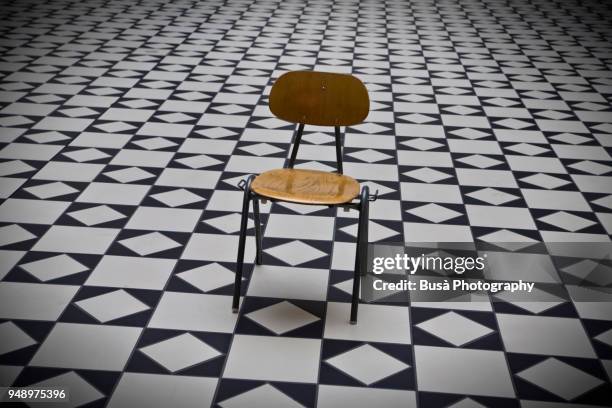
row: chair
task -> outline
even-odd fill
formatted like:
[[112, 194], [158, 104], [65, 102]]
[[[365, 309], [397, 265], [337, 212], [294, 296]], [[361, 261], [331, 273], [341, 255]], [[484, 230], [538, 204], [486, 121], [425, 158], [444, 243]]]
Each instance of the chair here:
[[[238, 313], [243, 267], [247, 225], [249, 209], [249, 202], [253, 200], [256, 246], [256, 264], [262, 264], [261, 230], [259, 208], [259, 200], [281, 201], [315, 205], [339, 206], [358, 209], [359, 215], [357, 245], [350, 317], [351, 324], [356, 324], [359, 299], [360, 275], [365, 272], [365, 257], [367, 248], [369, 201], [374, 201], [377, 194], [370, 196], [368, 186], [363, 186], [360, 193], [358, 181], [343, 174], [341, 138], [340, 127], [354, 125], [362, 122], [369, 113], [369, 100], [366, 88], [360, 80], [351, 75], [308, 71], [297, 71], [287, 73], [278, 78], [272, 88], [269, 99], [269, 106], [272, 113], [279, 118], [299, 125], [294, 135], [293, 146], [287, 167], [268, 171], [256, 176], [252, 175], [237, 184], [244, 192], [233, 300], [233, 312]], [[337, 173], [314, 170], [293, 169], [305, 125], [333, 126], [335, 130]]]

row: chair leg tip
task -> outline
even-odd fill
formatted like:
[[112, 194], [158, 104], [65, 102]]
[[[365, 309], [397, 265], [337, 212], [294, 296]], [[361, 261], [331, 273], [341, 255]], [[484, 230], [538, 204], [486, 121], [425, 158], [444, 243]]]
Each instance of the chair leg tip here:
[[352, 325], [356, 325], [357, 323], [357, 321], [355, 320], [350, 320], [350, 324]]
[[239, 312], [237, 311], [240, 309], [236, 308], [232, 308], [232, 312], [235, 314]]

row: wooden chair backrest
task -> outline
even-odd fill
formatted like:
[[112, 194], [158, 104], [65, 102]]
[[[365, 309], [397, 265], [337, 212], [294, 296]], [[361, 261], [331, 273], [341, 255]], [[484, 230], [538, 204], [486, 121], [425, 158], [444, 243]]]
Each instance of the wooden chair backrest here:
[[269, 99], [269, 105], [271, 112], [279, 118], [289, 122], [311, 125], [324, 126], [350, 126], [363, 122], [369, 112], [369, 99], [367, 91], [363, 83], [357, 78], [348, 74], [308, 71], [295, 71], [286, 73], [277, 79], [272, 88]]

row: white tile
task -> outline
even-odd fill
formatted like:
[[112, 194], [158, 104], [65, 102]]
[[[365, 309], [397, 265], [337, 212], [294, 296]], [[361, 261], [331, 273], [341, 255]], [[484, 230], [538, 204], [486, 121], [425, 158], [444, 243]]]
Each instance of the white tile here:
[[303, 239], [322, 240], [331, 240], [334, 226], [334, 218], [321, 216], [303, 215], [271, 214], [268, 220], [266, 230], [266, 236], [270, 237], [289, 238]]
[[[235, 235], [205, 234], [201, 233], [195, 233], [191, 235], [182, 256], [182, 259], [187, 259], [226, 262], [236, 262], [239, 237]], [[255, 253], [255, 242], [253, 236], [247, 236], [246, 242], [244, 259], [245, 263], [250, 263], [254, 261]]]
[[[513, 398], [515, 394], [506, 360], [503, 352], [498, 351], [463, 349], [423, 346], [414, 346], [416, 373], [419, 383], [419, 390], [424, 391], [474, 395], [493, 396], [509, 398]], [[469, 375], [465, 375], [468, 369]]]
[[572, 400], [592, 389], [602, 384], [602, 380], [555, 358], [549, 358], [518, 373], [517, 376], [534, 384], [566, 400]]
[[54, 223], [70, 204], [69, 202], [60, 201], [20, 199], [12, 198], [3, 202], [0, 206], [0, 222], [13, 222], [39, 224], [50, 224]]
[[151, 308], [139, 300], [122, 289], [74, 302], [79, 307], [100, 322], [104, 323], [150, 309]]
[[229, 159], [224, 171], [242, 173], [260, 173], [270, 169], [281, 168], [284, 166], [285, 158], [262, 157], [250, 156], [244, 156], [233, 154]]
[[322, 301], [326, 300], [329, 271], [324, 269], [301, 268], [288, 266], [258, 265], [254, 268], [248, 290], [248, 296], [272, 297], [286, 299], [296, 299], [317, 300]]
[[138, 150], [122, 149], [114, 156], [110, 163], [113, 165], [154, 167], [158, 167], [162, 168], [167, 166], [174, 154], [173, 152], [150, 151], [142, 150]]
[[10, 143], [0, 150], [0, 158], [5, 159], [15, 159], [32, 160], [49, 161], [64, 147], [56, 145], [41, 145], [29, 143]]
[[360, 304], [358, 311], [358, 323], [354, 325], [349, 324], [350, 303], [344, 303], [328, 302], [324, 334], [324, 338], [379, 342], [385, 342], [407, 344], [411, 343], [409, 312], [405, 307], [369, 304]]
[[90, 275], [85, 284], [91, 286], [117, 287], [128, 288], [138, 288], [158, 290], [163, 289], [177, 261], [173, 259], [152, 258], [142, 257], [132, 257], [105, 255]]
[[12, 269], [26, 253], [23, 251], [0, 250], [0, 282], [4, 277], [5, 275], [9, 273]]
[[152, 207], [139, 207], [130, 219], [125, 228], [132, 229], [146, 230], [173, 231], [189, 232], [193, 231], [200, 217], [202, 210], [190, 209], [179, 209]]
[[43, 282], [85, 271], [89, 269], [87, 267], [65, 254], [62, 254], [19, 265], [20, 267]]
[[471, 230], [469, 226], [457, 225], [451, 225], [424, 223], [404, 222], [404, 240], [407, 242], [472, 242], [473, 238]]
[[444, 203], [457, 203], [461, 204], [463, 202], [458, 185], [438, 184], [412, 183], [403, 182], [401, 184], [401, 192], [402, 200], [407, 201], [435, 202]]
[[416, 395], [415, 391], [409, 391], [388, 389], [359, 387], [337, 386], [325, 385], [321, 384], [318, 388], [317, 398], [317, 407], [324, 408], [335, 408], [341, 406], [359, 408], [370, 408], [374, 406], [378, 406], [392, 408], [417, 408]]
[[150, 321], [148, 327], [180, 330], [190, 330], [229, 333], [233, 332], [238, 315], [233, 313], [231, 308], [232, 296], [226, 296], [177, 292], [164, 292]]
[[95, 182], [89, 184], [76, 200], [78, 202], [82, 202], [108, 204], [138, 205], [150, 189], [150, 185], [109, 183]]
[[[58, 375], [31, 385], [33, 387], [48, 388], [63, 388], [69, 390], [69, 402], [61, 402], [56, 405], [61, 406], [66, 406], [74, 408], [90, 403], [104, 397], [102, 393], [74, 371], [70, 371], [65, 373]], [[54, 404], [47, 403], [51, 408]]]
[[410, 366], [386, 353], [383, 352], [369, 344], [365, 344], [346, 352], [325, 360], [326, 363], [340, 370], [363, 383], [369, 386], [374, 383], [406, 369]]
[[58, 162], [50, 161], [34, 175], [33, 179], [70, 181], [83, 182], [90, 182], [100, 173], [105, 166], [102, 164], [80, 163]]
[[217, 357], [221, 355], [219, 351], [205, 343], [196, 337], [189, 333], [185, 333], [178, 336], [170, 338], [142, 348], [139, 350], [166, 368], [172, 373]]
[[459, 185], [474, 186], [510, 188], [517, 188], [518, 186], [512, 172], [503, 170], [485, 170], [477, 169], [455, 168]]
[[118, 234], [119, 229], [86, 227], [79, 227], [54, 225], [45, 233], [33, 247], [34, 251], [62, 252], [71, 253], [78, 253], [101, 254], [105, 253], [108, 248]]
[[212, 402], [218, 379], [216, 378], [135, 373], [124, 373], [107, 405], [110, 408], [116, 408], [144, 406], [152, 408], [165, 408], [169, 407], [182, 408], [199, 408], [203, 406], [209, 406]]
[[520, 189], [529, 208], [566, 210], [575, 211], [586, 211], [590, 213], [591, 209], [588, 203], [580, 192], [568, 191], [551, 191], [535, 189]]
[[0, 318], [9, 319], [40, 320], [53, 321], [59, 318], [64, 309], [76, 293], [79, 287], [66, 285], [11, 282], [0, 282]]
[[20, 328], [11, 321], [0, 323], [0, 338], [4, 339], [0, 345], [0, 355], [8, 353], [31, 346], [38, 343], [36, 341]]
[[244, 315], [253, 321], [277, 334], [283, 334], [301, 327], [318, 321], [320, 318], [305, 310], [287, 301], [283, 301], [257, 310]]
[[450, 153], [446, 152], [429, 152], [405, 150], [398, 150], [397, 152], [398, 164], [402, 165], [417, 166], [426, 166], [434, 164], [437, 167], [454, 167]]
[[562, 356], [588, 358], [597, 358], [588, 337], [585, 332], [580, 320], [567, 318], [498, 314], [497, 317], [501, 335], [507, 351], [512, 352], [530, 354], [557, 355]]
[[121, 371], [125, 365], [136, 342], [143, 328], [62, 323], [57, 323], [49, 334], [32, 359], [32, 365], [46, 367], [67, 367], [81, 369], [87, 369]]
[[[235, 335], [228, 356], [223, 377], [229, 378], [253, 379], [291, 382], [316, 383], [317, 381], [321, 340], [300, 338]], [[292, 364], [286, 364], [288, 360]]]
[[218, 404], [223, 408], [246, 408], [252, 406], [272, 407], [295, 408], [303, 408], [304, 406], [281, 391], [268, 383], [264, 384], [224, 400]]
[[525, 208], [484, 206], [476, 205], [466, 205], [467, 214], [471, 225], [475, 226], [479, 226], [503, 228], [529, 229], [533, 230], [537, 229], [529, 210]]
[[165, 168], [155, 183], [156, 185], [178, 187], [192, 188], [213, 189], [216, 185], [221, 173], [220, 171], [198, 170], [171, 168]]
[[183, 142], [178, 151], [182, 153], [199, 153], [217, 155], [231, 155], [237, 143], [235, 140], [223, 140], [203, 139], [189, 138]]

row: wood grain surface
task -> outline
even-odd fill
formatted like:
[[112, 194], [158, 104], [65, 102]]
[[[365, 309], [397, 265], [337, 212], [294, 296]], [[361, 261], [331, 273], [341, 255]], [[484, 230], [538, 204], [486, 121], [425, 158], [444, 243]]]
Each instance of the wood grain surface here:
[[296, 71], [286, 73], [277, 79], [271, 91], [269, 102], [270, 110], [279, 118], [289, 122], [323, 126], [350, 126], [360, 123], [367, 117], [369, 110], [369, 100], [367, 90], [362, 82], [354, 76], [347, 74], [307, 71]]
[[251, 188], [254, 192], [262, 196], [285, 201], [306, 204], [335, 205], [349, 202], [359, 194], [359, 185], [357, 181], [349, 176], [315, 170], [297, 169], [274, 169], [258, 175], [252, 183]]

